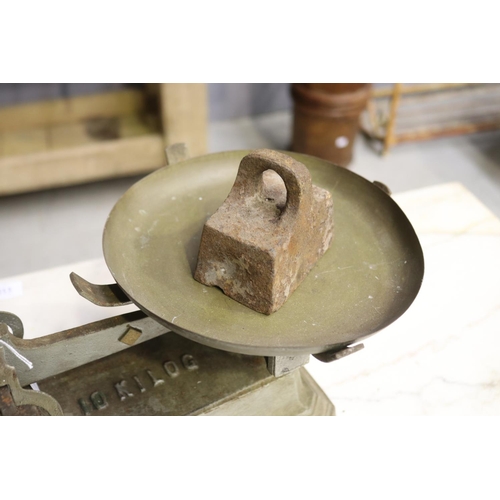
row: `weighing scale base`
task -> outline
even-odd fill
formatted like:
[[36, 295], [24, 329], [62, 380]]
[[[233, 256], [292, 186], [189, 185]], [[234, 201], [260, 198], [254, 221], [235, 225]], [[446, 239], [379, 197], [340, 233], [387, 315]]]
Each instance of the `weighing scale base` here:
[[301, 367], [282, 377], [274, 377], [267, 370], [265, 357], [244, 355], [218, 350], [191, 341], [172, 332], [117, 353], [38, 382], [40, 390], [54, 397], [61, 406], [65, 415], [231, 415], [238, 416], [335, 415], [335, 408], [307, 371]]

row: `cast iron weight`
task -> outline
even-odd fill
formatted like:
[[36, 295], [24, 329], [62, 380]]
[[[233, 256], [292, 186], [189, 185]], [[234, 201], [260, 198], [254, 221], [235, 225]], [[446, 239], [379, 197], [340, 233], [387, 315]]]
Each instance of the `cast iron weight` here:
[[270, 314], [279, 309], [307, 275], [320, 257], [329, 249], [333, 236], [333, 202], [329, 192], [312, 184], [311, 176], [305, 165], [289, 156], [279, 152], [264, 149], [255, 151], [242, 159], [234, 185], [225, 201], [206, 223], [203, 230], [194, 279], [205, 285], [220, 287], [227, 296], [260, 313]]

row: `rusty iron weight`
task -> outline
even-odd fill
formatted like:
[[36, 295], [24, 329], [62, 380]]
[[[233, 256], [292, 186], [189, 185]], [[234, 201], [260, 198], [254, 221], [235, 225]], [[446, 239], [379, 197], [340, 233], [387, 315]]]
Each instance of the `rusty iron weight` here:
[[312, 185], [310, 173], [303, 164], [287, 155], [264, 149], [253, 152], [242, 159], [235, 182], [228, 197], [214, 215], [206, 222], [203, 230], [195, 275], [196, 280], [208, 286], [219, 286], [226, 295], [260, 313], [270, 314], [279, 309], [311, 270], [316, 262], [329, 247], [333, 236], [333, 205], [330, 193], [324, 189]]
[[226, 199], [234, 183], [242, 158], [252, 152], [247, 150], [217, 153], [183, 160], [150, 174], [130, 188], [117, 203], [108, 217], [103, 236], [103, 249], [106, 262], [116, 282], [130, 299], [152, 318], [179, 334], [210, 347], [245, 354], [267, 356], [294, 356], [340, 350], [383, 329], [402, 315], [412, 303], [420, 289], [424, 270], [422, 249], [414, 230], [404, 213], [389, 195], [373, 183], [350, 171], [324, 160], [296, 153], [285, 153], [306, 166], [310, 173], [313, 184], [330, 192], [335, 205], [335, 236], [329, 250], [319, 259], [314, 268], [279, 310], [270, 315], [261, 314], [231, 299], [216, 287], [207, 287], [193, 279], [204, 224]]

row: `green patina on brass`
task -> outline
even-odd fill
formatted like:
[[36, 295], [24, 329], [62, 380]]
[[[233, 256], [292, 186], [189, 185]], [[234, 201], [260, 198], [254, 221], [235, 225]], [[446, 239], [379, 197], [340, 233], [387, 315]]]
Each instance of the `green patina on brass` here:
[[216, 350], [191, 341], [169, 332], [162, 336], [39, 382], [40, 389], [58, 400], [65, 415], [266, 415], [334, 415], [335, 408], [304, 368], [300, 368], [283, 377], [275, 378], [268, 372], [264, 357], [248, 356]]
[[149, 315], [174, 331], [197, 342], [220, 349], [246, 354], [268, 356], [315, 354], [347, 346], [380, 330], [396, 320], [410, 306], [420, 289], [424, 270], [423, 254], [417, 237], [409, 221], [395, 202], [377, 186], [356, 174], [323, 160], [295, 153], [286, 153], [302, 162], [309, 170], [314, 184], [329, 191], [335, 207], [335, 237], [332, 245], [289, 299], [278, 311], [268, 316], [253, 311], [226, 296], [219, 289], [202, 285], [193, 279], [202, 230], [206, 221], [222, 204], [233, 186], [240, 160], [251, 151], [234, 151], [208, 155], [186, 160], [157, 171], [138, 182], [119, 200], [108, 218], [103, 237], [104, 255], [108, 266], [117, 282], [130, 298]]

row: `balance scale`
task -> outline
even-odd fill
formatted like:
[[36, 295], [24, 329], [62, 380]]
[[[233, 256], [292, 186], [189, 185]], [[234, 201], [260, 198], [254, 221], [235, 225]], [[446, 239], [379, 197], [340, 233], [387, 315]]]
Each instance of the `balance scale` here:
[[220, 289], [203, 285], [193, 279], [203, 227], [207, 219], [222, 205], [233, 185], [241, 160], [251, 151], [230, 151], [189, 158], [185, 146], [179, 143], [166, 150], [168, 165], [137, 182], [122, 196], [109, 215], [103, 234], [104, 257], [116, 284], [93, 284], [72, 272], [70, 279], [80, 295], [98, 306], [117, 307], [135, 303], [139, 310], [34, 339], [23, 339], [23, 321], [9, 312], [0, 312], [0, 415], [334, 415], [336, 409], [304, 368], [311, 355], [327, 364], [363, 348], [361, 341], [391, 324], [407, 310], [420, 290], [424, 269], [423, 252], [412, 226], [383, 184], [370, 181], [321, 159], [295, 153], [285, 153], [307, 166], [315, 186], [328, 190], [333, 199], [335, 232], [331, 246], [281, 308], [269, 315], [259, 313], [226, 296]]

